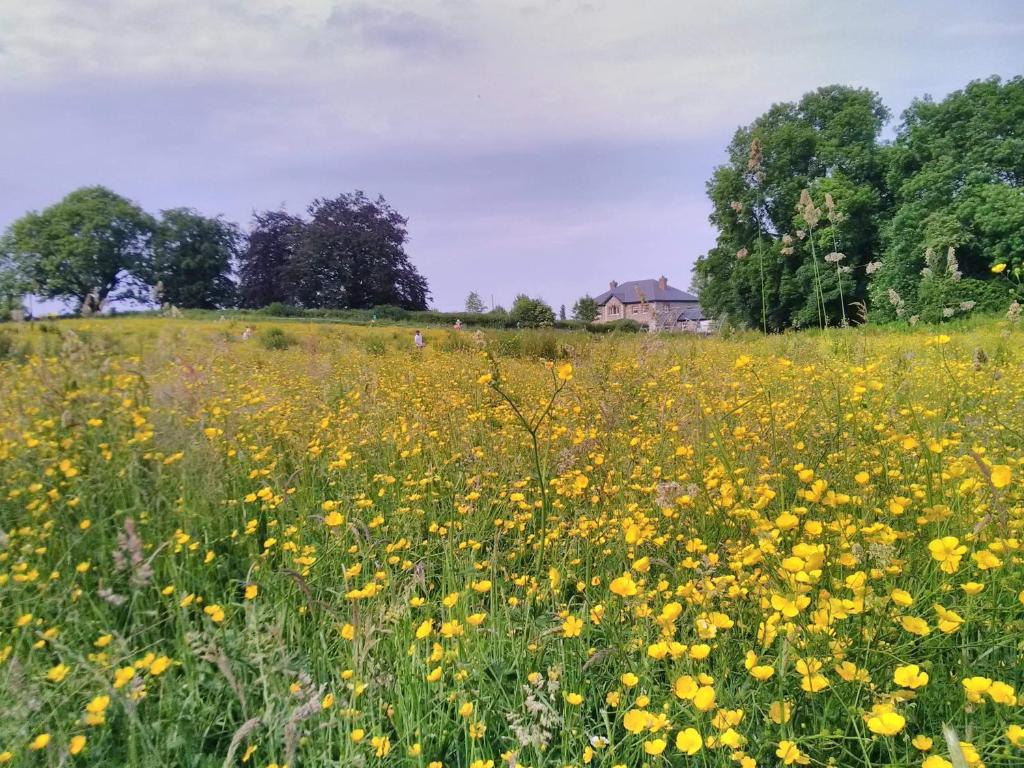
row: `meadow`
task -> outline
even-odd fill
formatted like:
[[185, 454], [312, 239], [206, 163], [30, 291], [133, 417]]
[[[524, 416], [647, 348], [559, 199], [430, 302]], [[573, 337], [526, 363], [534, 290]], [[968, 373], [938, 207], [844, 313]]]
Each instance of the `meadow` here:
[[128, 317], [0, 327], [0, 763], [19, 766], [397, 766], [423, 768], [710, 766], [1019, 766], [1024, 757], [1024, 343], [1012, 320], [992, 320], [956, 329], [848, 330], [730, 338], [426, 330], [427, 349], [413, 350], [410, 329], [261, 321], [245, 342], [240, 321]]

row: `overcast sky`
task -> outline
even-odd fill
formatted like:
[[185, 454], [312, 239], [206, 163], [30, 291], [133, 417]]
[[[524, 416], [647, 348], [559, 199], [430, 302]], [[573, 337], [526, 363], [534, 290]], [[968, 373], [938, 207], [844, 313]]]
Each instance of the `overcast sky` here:
[[78, 186], [101, 183], [153, 210], [186, 205], [248, 225], [252, 210], [282, 206], [300, 213], [312, 198], [358, 189], [384, 196], [409, 219], [409, 255], [430, 283], [437, 307], [459, 309], [470, 289], [507, 306], [518, 291], [541, 296], [556, 306], [605, 289], [608, 281], [667, 276], [676, 287], [687, 288], [693, 261], [714, 242], [703, 186], [734, 131], [776, 102], [794, 100], [819, 85], [840, 83], [873, 88], [896, 114], [925, 92], [939, 98], [972, 79], [1024, 72], [1024, 2], [720, 0], [535, 0], [524, 2], [449, 0], [0, 0], [0, 228], [28, 210], [43, 208]]

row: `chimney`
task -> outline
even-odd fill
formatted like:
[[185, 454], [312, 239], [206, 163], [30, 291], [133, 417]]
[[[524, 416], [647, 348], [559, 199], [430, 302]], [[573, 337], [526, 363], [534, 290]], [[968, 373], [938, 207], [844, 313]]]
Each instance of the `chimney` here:
[[613, 280], [609, 282], [609, 289], [611, 290], [615, 290], [618, 286], [618, 285], [617, 281]]
[[667, 279], [663, 274], [658, 281], [658, 287], [660, 291], [665, 291], [667, 287]]

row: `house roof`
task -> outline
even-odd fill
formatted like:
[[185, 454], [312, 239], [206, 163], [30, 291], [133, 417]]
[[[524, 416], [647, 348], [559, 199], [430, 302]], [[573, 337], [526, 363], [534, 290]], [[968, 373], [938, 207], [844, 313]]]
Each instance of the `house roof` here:
[[698, 303], [693, 306], [684, 308], [677, 317], [677, 322], [700, 321], [707, 319]]
[[655, 301], [698, 302], [698, 298], [691, 294], [668, 285], [663, 289], [659, 287], [659, 279], [646, 279], [645, 280], [629, 281], [620, 284], [596, 297], [595, 301], [600, 307], [614, 296], [624, 304], [632, 304]]

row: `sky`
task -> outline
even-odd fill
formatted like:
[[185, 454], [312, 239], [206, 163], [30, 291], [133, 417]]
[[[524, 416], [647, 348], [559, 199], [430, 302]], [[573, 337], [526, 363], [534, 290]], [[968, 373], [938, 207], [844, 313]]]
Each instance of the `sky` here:
[[104, 184], [153, 212], [183, 205], [248, 226], [253, 211], [284, 207], [300, 214], [313, 199], [358, 189], [383, 196], [408, 219], [410, 259], [427, 278], [438, 309], [459, 310], [470, 290], [507, 307], [520, 291], [558, 305], [606, 290], [608, 282], [666, 276], [675, 287], [688, 287], [693, 262], [715, 242], [704, 186], [734, 132], [778, 101], [792, 101], [821, 85], [837, 83], [874, 89], [896, 115], [924, 93], [940, 98], [973, 79], [1024, 73], [1024, 1], [918, 0], [807, 2], [792, 0], [529, 0], [525, 2], [440, 0], [0, 0], [0, 229], [28, 210], [42, 209], [80, 185]]

